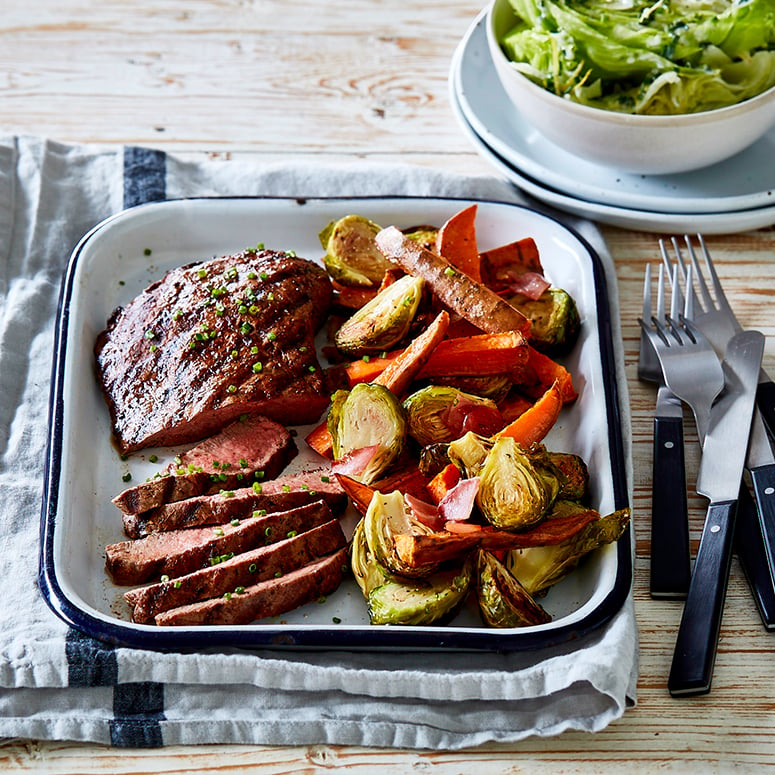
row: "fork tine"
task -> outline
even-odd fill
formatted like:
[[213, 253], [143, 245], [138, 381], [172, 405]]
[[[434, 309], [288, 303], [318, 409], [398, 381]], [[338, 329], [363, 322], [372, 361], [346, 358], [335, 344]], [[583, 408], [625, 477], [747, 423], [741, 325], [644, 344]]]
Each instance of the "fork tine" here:
[[695, 316], [695, 297], [693, 285], [693, 268], [691, 264], [686, 268], [686, 285], [687, 289], [684, 307], [684, 317], [689, 320], [693, 321]]
[[722, 285], [719, 278], [702, 234], [698, 233], [696, 236], [700, 245], [705, 263], [710, 276], [713, 289], [719, 306], [723, 305], [731, 314], [731, 309]]
[[665, 290], [664, 267], [660, 264], [658, 274], [657, 297], [657, 303], [656, 316], [661, 322], [665, 317]]
[[685, 315], [685, 301], [680, 297], [682, 296], [679, 285], [678, 278], [679, 267], [677, 265], [673, 265], [671, 273], [672, 278], [671, 283], [672, 294], [671, 295], [671, 303], [670, 316], [677, 320], [683, 311]]
[[[659, 245], [662, 258], [662, 263], [671, 278], [672, 292], [677, 302], [679, 308], [684, 305], [683, 295], [680, 284], [676, 284], [675, 279], [676, 276], [673, 270], [673, 264], [668, 254], [664, 239], [659, 239]], [[682, 278], [685, 282], [686, 269], [685, 264], [681, 255], [677, 250], [677, 263], [681, 268]]]
[[641, 316], [643, 320], [649, 320], [652, 314], [651, 309], [652, 304], [651, 293], [651, 265], [650, 263], [646, 265], [644, 277], [643, 304]]
[[[704, 277], [699, 261], [693, 248], [692, 242], [689, 235], [684, 235], [684, 238], [691, 262], [691, 264], [694, 268], [696, 276], [696, 281], [703, 299], [704, 308], [711, 309], [715, 307], [714, 301]], [[716, 276], [714, 279], [715, 271], [708, 268], [714, 281], [714, 290], [718, 296], [720, 285]]]

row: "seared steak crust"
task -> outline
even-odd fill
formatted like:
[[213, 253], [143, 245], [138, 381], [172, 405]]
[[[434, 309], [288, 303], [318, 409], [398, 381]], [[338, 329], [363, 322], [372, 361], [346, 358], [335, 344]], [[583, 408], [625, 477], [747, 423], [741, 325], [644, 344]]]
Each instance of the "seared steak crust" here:
[[346, 540], [338, 520], [332, 520], [324, 524], [273, 544], [246, 552], [211, 567], [169, 580], [126, 592], [123, 597], [132, 608], [132, 620], [137, 623], [152, 623], [156, 614], [184, 605], [234, 592], [254, 585], [259, 582], [282, 576], [346, 545]]
[[153, 533], [203, 525], [223, 523], [252, 511], [262, 509], [271, 512], [292, 508], [321, 499], [325, 501], [335, 516], [341, 514], [347, 506], [347, 497], [336, 479], [317, 472], [310, 472], [305, 474], [290, 475], [258, 483], [251, 487], [192, 497], [162, 505], [139, 514], [124, 514], [123, 519], [124, 530], [128, 537], [137, 538]]
[[248, 250], [236, 255], [222, 257], [174, 269], [112, 315], [95, 344], [97, 370], [110, 412], [117, 444], [124, 453], [150, 446], [171, 446], [208, 437], [245, 412], [261, 413], [284, 424], [314, 423], [328, 404], [328, 392], [314, 346], [313, 336], [327, 316], [332, 296], [331, 284], [322, 266], [282, 252]]
[[157, 625], [234, 625], [245, 624], [271, 616], [276, 616], [330, 594], [339, 586], [348, 568], [347, 548], [342, 548], [336, 552], [302, 567], [279, 578], [273, 578], [248, 587], [241, 593], [185, 605], [156, 615], [155, 620]]
[[264, 516], [252, 516], [248, 511], [244, 519], [219, 526], [194, 528], [151, 534], [144, 538], [119, 542], [106, 546], [106, 568], [116, 584], [123, 585], [142, 584], [164, 575], [179, 576], [209, 566], [225, 557], [281, 540], [291, 531], [302, 532], [330, 520], [332, 515], [327, 505], [322, 500], [287, 511], [271, 513]]
[[206, 494], [216, 493], [222, 490], [239, 488], [258, 480], [276, 477], [299, 452], [288, 429], [274, 421], [259, 415], [247, 415], [226, 427], [219, 433], [181, 455], [177, 463], [171, 464], [165, 473], [140, 484], [127, 488], [111, 501], [126, 514], [136, 514], [164, 504]]

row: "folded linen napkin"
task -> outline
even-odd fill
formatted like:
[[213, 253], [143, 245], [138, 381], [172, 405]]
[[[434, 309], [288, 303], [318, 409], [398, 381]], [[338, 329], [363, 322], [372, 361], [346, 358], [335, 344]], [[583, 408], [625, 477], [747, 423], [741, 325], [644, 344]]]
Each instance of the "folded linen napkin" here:
[[[255, 195], [297, 197], [380, 195], [449, 196], [524, 202], [520, 193], [497, 178], [460, 176], [409, 165], [276, 163], [184, 159], [152, 149], [64, 145], [35, 137], [0, 138], [0, 514], [0, 736], [91, 741], [127, 747], [214, 743], [299, 744], [345, 744], [412, 748], [455, 749], [493, 741], [514, 741], [530, 735], [552, 736], [566, 729], [600, 730], [634, 704], [638, 661], [637, 634], [631, 597], [607, 625], [567, 647], [512, 654], [427, 654], [255, 651], [161, 653], [110, 646], [70, 628], [50, 611], [36, 584], [39, 519], [47, 432], [47, 410], [54, 324], [61, 273], [77, 240], [95, 224], [126, 206], [167, 197]], [[616, 310], [616, 286], [612, 262], [598, 230], [590, 223], [565, 220], [594, 246], [605, 265], [612, 308]], [[630, 461], [626, 384], [620, 351], [616, 373], [622, 410], [626, 461]], [[612, 314], [614, 340], [621, 349], [617, 314]]]

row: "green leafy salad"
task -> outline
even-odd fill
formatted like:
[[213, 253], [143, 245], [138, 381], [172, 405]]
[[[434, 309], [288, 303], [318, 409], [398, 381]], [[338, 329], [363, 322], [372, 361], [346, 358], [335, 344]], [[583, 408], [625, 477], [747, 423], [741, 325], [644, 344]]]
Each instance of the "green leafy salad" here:
[[582, 104], [613, 111], [642, 114], [671, 114], [694, 113], [732, 105], [750, 98], [775, 85], [775, 0], [509, 0], [515, 15], [513, 26], [498, 37], [503, 49], [516, 68], [544, 88]]

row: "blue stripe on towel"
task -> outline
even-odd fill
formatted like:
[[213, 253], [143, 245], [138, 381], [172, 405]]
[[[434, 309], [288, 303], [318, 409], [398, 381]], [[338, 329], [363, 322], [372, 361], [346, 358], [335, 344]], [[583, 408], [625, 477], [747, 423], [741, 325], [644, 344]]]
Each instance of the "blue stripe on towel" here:
[[77, 687], [109, 686], [116, 684], [118, 672], [116, 655], [113, 647], [97, 640], [74, 629], [70, 628], [67, 634], [65, 646], [68, 669], [68, 682], [70, 686]]
[[132, 748], [155, 748], [163, 745], [160, 723], [164, 718], [164, 698], [163, 685], [155, 682], [119, 684], [114, 689], [113, 707], [114, 719], [110, 724], [111, 744], [117, 747]]
[[126, 147], [124, 151], [124, 207], [127, 208], [148, 202], [166, 200], [166, 155], [162, 151], [138, 147]]

